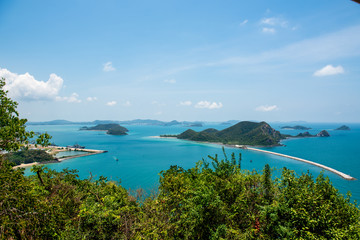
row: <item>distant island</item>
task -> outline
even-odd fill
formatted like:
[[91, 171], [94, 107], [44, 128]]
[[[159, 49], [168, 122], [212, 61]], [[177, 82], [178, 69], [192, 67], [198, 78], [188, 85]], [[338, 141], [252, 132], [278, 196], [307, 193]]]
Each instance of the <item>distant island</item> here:
[[281, 146], [280, 141], [287, 138], [314, 137], [327, 137], [331, 135], [325, 130], [322, 131], [315, 135], [311, 135], [309, 132], [301, 133], [296, 136], [282, 134], [271, 127], [268, 123], [264, 122], [257, 123], [257, 122], [246, 121], [242, 121], [230, 127], [220, 131], [216, 129], [212, 128], [206, 129], [199, 132], [189, 129], [180, 134], [176, 135], [162, 135], [159, 137], [172, 137], [180, 139], [203, 142], [209, 142], [233, 145], [263, 146]]
[[294, 136], [290, 136], [288, 137], [293, 138], [300, 137], [298, 138], [311, 137], [329, 137], [330, 135], [326, 130], [322, 130], [322, 131], [315, 135], [310, 134], [309, 132], [299, 133], [298, 135]]
[[233, 125], [239, 122], [239, 120], [229, 120], [225, 122], [220, 123], [222, 124], [220, 125]]
[[109, 123], [111, 124], [99, 124], [93, 127], [83, 127], [79, 129], [81, 130], [98, 131], [106, 131], [107, 134], [112, 135], [127, 135], [128, 129], [119, 125], [120, 124]]
[[351, 130], [350, 127], [346, 126], [347, 125], [342, 125], [342, 126], [334, 130], [344, 130], [348, 131]]
[[308, 130], [312, 129], [304, 126], [298, 125], [295, 126], [287, 126], [281, 127], [281, 129], [285, 129], [300, 130]]
[[194, 122], [188, 121], [184, 121], [180, 122], [176, 120], [175, 120], [168, 122], [161, 121], [157, 120], [147, 119], [137, 119], [133, 120], [125, 121], [103, 120], [97, 120], [90, 122], [75, 122], [64, 120], [57, 120], [41, 122], [27, 122], [26, 125], [88, 125], [109, 124], [134, 125], [155, 126], [175, 126], [175, 125], [187, 127], [198, 127], [203, 126], [203, 122], [195, 121]]

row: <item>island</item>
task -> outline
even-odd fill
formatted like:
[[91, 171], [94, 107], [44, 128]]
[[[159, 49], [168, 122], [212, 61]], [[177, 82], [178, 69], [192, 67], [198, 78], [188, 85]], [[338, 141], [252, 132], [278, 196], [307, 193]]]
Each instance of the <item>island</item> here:
[[194, 123], [192, 124], [191, 124], [187, 127], [203, 127], [203, 124], [201, 123]]
[[85, 127], [80, 128], [80, 130], [95, 131], [106, 131], [107, 134], [112, 135], [127, 135], [128, 129], [119, 125], [119, 124], [114, 123], [110, 123], [108, 124], [99, 124], [93, 127], [89, 127], [83, 126]]
[[239, 120], [228, 120], [228, 121], [220, 123], [222, 125], [233, 125], [239, 122]]
[[318, 137], [330, 137], [330, 134], [325, 130], [323, 130], [316, 135]]
[[334, 130], [343, 130], [347, 131], [351, 130], [350, 127], [346, 126], [347, 125], [342, 125], [342, 126]]
[[147, 119], [137, 119], [133, 120], [126, 121], [106, 120], [97, 120], [89, 122], [75, 122], [64, 120], [57, 120], [42, 122], [27, 122], [26, 125], [94, 125], [113, 124], [128, 125], [149, 126], [181, 126], [188, 127], [192, 125], [198, 126], [203, 125], [203, 122], [196, 121], [194, 122], [183, 121], [181, 122], [175, 120], [168, 122], [161, 121], [157, 120]]
[[309, 132], [299, 133], [298, 135], [294, 136], [292, 136], [288, 135], [288, 138], [298, 138], [313, 137], [329, 137], [330, 135], [326, 130], [322, 130], [322, 131], [315, 135], [310, 134]]
[[258, 146], [281, 146], [280, 141], [284, 139], [293, 138], [316, 137], [327, 137], [331, 135], [325, 130], [322, 131], [315, 135], [313, 135], [308, 132], [301, 133], [295, 136], [284, 134], [282, 134], [278, 131], [272, 128], [268, 123], [264, 122], [259, 122], [243, 121], [236, 124], [221, 131], [213, 128], [206, 129], [199, 132], [189, 129], [180, 134], [176, 135], [160, 135], [160, 137], [168, 137], [174, 138], [194, 141], [201, 142], [206, 142], [233, 145]]
[[234, 145], [236, 144], [258, 146], [278, 146], [281, 139], [287, 138], [281, 134], [270, 126], [268, 123], [264, 122], [259, 123], [247, 121], [242, 121], [230, 127], [220, 131], [216, 129], [212, 128], [206, 129], [199, 132], [189, 129], [182, 133], [178, 135], [162, 135], [159, 137], [175, 137], [179, 139], [183, 139], [187, 140], [205, 142], [210, 142], [226, 144]]
[[304, 126], [298, 125], [295, 126], [287, 126], [281, 127], [281, 129], [285, 129], [298, 130], [308, 130], [312, 129]]

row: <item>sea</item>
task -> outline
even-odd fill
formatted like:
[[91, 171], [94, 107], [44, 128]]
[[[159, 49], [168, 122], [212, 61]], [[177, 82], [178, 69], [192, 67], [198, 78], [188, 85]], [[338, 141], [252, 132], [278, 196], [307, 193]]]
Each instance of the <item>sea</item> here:
[[[80, 125], [30, 125], [26, 128], [35, 132], [48, 132], [52, 137], [51, 141], [60, 146], [79, 144], [89, 149], [106, 150], [106, 153], [70, 159], [59, 163], [46, 164], [46, 167], [60, 171], [65, 168], [78, 170], [78, 175], [82, 180], [91, 177], [96, 178], [103, 176], [110, 180], [119, 182], [125, 188], [131, 190], [142, 188], [149, 193], [156, 190], [159, 184], [159, 179], [161, 171], [169, 169], [173, 164], [186, 169], [195, 167], [196, 163], [202, 159], [211, 161], [208, 157], [217, 154], [219, 158], [223, 157], [222, 146], [209, 143], [199, 143], [169, 138], [157, 138], [162, 134], [179, 134], [189, 128], [180, 125], [172, 126], [122, 125], [129, 129], [128, 135], [120, 136], [107, 135], [104, 131], [80, 131]], [[315, 134], [325, 129], [330, 133], [331, 137], [323, 137], [288, 139], [281, 142], [284, 146], [270, 147], [261, 149], [293, 156], [319, 163], [350, 175], [358, 180], [346, 180], [335, 174], [313, 165], [274, 155], [229, 147], [225, 147], [225, 152], [229, 157], [233, 152], [238, 156], [240, 152], [242, 156], [241, 165], [242, 169], [262, 171], [265, 165], [269, 163], [275, 177], [281, 175], [281, 170], [285, 167], [293, 170], [298, 174], [309, 172], [315, 178], [322, 172], [328, 177], [332, 183], [344, 196], [350, 191], [352, 195], [351, 201], [360, 201], [360, 124], [345, 124], [352, 129], [348, 131], [333, 130], [344, 124], [341, 123], [307, 123], [301, 125], [312, 128], [308, 132]], [[269, 123], [272, 127], [284, 134], [296, 135], [303, 131], [280, 129], [287, 124], [282, 123]], [[202, 127], [193, 127], [194, 130], [199, 131], [209, 128], [214, 128], [220, 130], [230, 126], [214, 123], [207, 123]], [[25, 168], [25, 175], [32, 174], [30, 168]]]

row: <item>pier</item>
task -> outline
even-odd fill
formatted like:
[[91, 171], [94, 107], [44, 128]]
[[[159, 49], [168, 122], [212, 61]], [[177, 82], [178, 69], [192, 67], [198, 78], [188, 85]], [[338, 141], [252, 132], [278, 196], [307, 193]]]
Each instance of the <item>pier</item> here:
[[98, 154], [105, 153], [108, 151], [100, 150], [89, 149], [75, 148], [70, 148], [66, 147], [65, 149], [67, 149], [64, 151], [74, 151], [85, 152], [82, 154], [74, 155], [61, 157], [56, 159], [61, 162], [62, 161], [74, 158], [82, 157], [87, 156]]
[[236, 147], [248, 150], [256, 151], [279, 156], [291, 159], [313, 165], [319, 167], [336, 174], [343, 178], [347, 180], [355, 180], [357, 179], [353, 177], [347, 174], [346, 174], [334, 169], [318, 163], [307, 160], [300, 158], [287, 155], [269, 151], [259, 149], [255, 148], [242, 146], [238, 145], [235, 145]]

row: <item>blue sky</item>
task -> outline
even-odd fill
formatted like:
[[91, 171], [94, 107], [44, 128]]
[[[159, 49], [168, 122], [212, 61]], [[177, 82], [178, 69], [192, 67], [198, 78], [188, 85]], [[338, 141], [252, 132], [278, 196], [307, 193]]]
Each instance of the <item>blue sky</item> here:
[[18, 109], [22, 117], [35, 121], [62, 119], [81, 121], [100, 119], [125, 120], [140, 118], [167, 120], [185, 120], [224, 121], [229, 119], [267, 121], [360, 122], [360, 5], [349, 0], [287, 1], [268, 0], [238, 1], [116, 1], [112, 0], [100, 1], [83, 0], [43, 1], [0, 0], [0, 76], [5, 77], [10, 96], [19, 102]]

